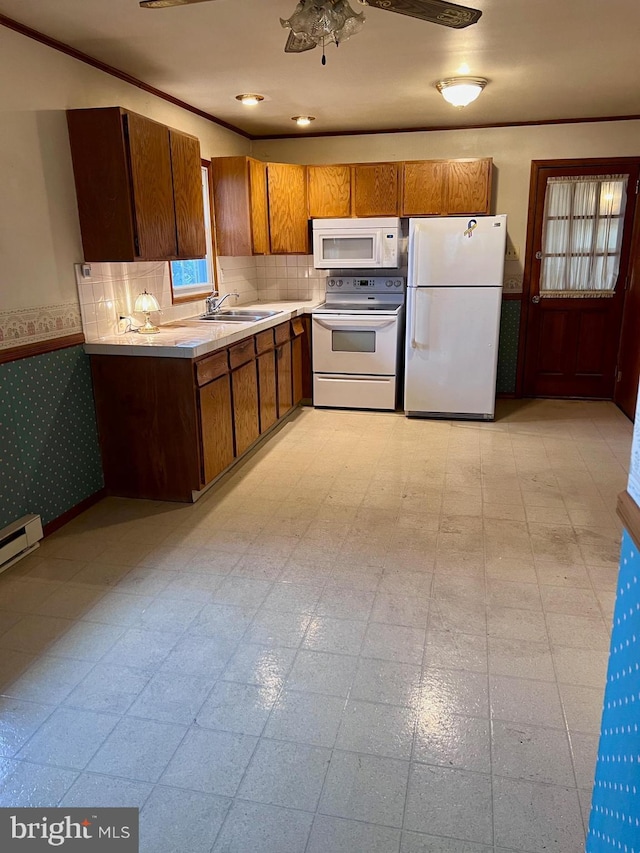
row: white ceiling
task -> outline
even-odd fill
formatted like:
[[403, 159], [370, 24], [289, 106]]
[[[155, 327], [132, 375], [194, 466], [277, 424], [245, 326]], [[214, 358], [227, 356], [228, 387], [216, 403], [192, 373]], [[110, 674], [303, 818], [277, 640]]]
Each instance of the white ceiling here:
[[[222, 0], [157, 10], [141, 10], [135, 0], [0, 0], [0, 13], [113, 66], [228, 123], [251, 136], [304, 135], [290, 117], [307, 112], [317, 117], [307, 133], [339, 132], [483, 125], [591, 117], [640, 115], [640, 2], [636, 0], [475, 0], [468, 4], [484, 12], [478, 23], [463, 30], [454, 30], [375, 8], [365, 9], [367, 20], [362, 31], [340, 47], [327, 46], [327, 65], [323, 68], [319, 49], [296, 55], [282, 52], [288, 31], [281, 28], [278, 18], [290, 16], [298, 0]], [[464, 62], [470, 75], [486, 77], [490, 82], [478, 101], [461, 111], [447, 105], [432, 84], [438, 79], [456, 75]], [[234, 97], [241, 92], [263, 93], [266, 101], [254, 108], [243, 107]]]

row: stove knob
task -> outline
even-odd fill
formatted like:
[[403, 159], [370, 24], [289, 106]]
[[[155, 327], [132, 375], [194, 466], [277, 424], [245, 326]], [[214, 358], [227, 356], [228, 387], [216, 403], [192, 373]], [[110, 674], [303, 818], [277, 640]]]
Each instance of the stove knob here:
[[387, 280], [386, 283], [386, 287], [390, 288], [391, 287], [393, 286], [393, 281], [391, 280]]
[[339, 288], [343, 286], [343, 280], [338, 280], [337, 283], [337, 287], [339, 287]]
[[396, 288], [400, 288], [402, 286], [402, 282], [401, 280], [397, 280], [394, 285]]
[[335, 286], [335, 282], [333, 279], [329, 279], [328, 281], [328, 285], [329, 287], [333, 287]]

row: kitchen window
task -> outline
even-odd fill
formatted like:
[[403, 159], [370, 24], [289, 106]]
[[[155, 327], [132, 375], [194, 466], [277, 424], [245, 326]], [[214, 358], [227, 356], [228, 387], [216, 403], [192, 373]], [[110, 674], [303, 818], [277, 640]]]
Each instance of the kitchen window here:
[[206, 239], [206, 257], [201, 259], [169, 261], [172, 296], [173, 304], [201, 299], [217, 289], [216, 282], [215, 258], [213, 246], [209, 169], [210, 163], [203, 164], [201, 169]]
[[541, 258], [540, 297], [613, 296], [618, 276], [626, 200], [627, 175], [602, 175], [583, 177], [553, 177], [548, 179], [546, 190]]

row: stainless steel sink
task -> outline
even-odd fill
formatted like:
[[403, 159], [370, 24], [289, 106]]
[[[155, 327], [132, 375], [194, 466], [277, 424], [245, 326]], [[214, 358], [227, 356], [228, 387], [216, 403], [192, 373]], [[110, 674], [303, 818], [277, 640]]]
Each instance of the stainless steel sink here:
[[265, 319], [276, 315], [282, 313], [281, 311], [265, 310], [255, 310], [229, 309], [210, 314], [201, 315], [199, 319], [205, 321], [230, 322], [250, 322]]

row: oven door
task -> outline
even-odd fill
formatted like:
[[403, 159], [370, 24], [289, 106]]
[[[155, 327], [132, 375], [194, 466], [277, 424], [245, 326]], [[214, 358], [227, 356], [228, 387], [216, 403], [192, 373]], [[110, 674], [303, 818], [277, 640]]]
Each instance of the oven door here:
[[357, 314], [346, 315], [314, 314], [312, 318], [313, 336], [313, 373], [377, 375], [394, 375], [396, 371], [398, 340], [398, 315], [389, 315], [374, 317]]

